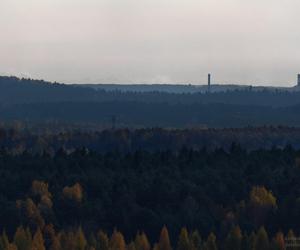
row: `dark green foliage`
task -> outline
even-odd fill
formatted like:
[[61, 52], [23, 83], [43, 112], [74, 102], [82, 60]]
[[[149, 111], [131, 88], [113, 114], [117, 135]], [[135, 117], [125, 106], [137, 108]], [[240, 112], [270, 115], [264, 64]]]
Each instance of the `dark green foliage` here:
[[[227, 234], [232, 225], [239, 224], [242, 230], [250, 232], [257, 229], [263, 221], [269, 233], [281, 230], [285, 231], [292, 227], [296, 232], [300, 230], [299, 223], [300, 171], [297, 161], [300, 152], [288, 147], [284, 149], [258, 150], [249, 152], [234, 146], [229, 153], [220, 149], [210, 152], [189, 150], [185, 149], [174, 153], [169, 151], [155, 152], [138, 151], [134, 153], [123, 154], [115, 152], [101, 154], [76, 150], [72, 153], [64, 153], [60, 151], [53, 157], [25, 153], [20, 155], [12, 155], [4, 152], [0, 158], [0, 171], [1, 209], [0, 213], [1, 227], [12, 233], [19, 224], [30, 227], [33, 232], [39, 227], [51, 223], [60, 228], [82, 225], [84, 229], [94, 230], [101, 228], [110, 231], [116, 227], [133, 239], [137, 230], [145, 230], [151, 241], [156, 239], [157, 232], [166, 223], [172, 241], [182, 226], [186, 224], [187, 228], [198, 229], [205, 238], [213, 230], [218, 234]], [[259, 209], [253, 210], [253, 188], [265, 186], [264, 193], [276, 197], [276, 206], [263, 210]], [[191, 236], [191, 242], [200, 240]], [[264, 203], [262, 194], [259, 201]], [[194, 248], [199, 249], [198, 242]], [[105, 244], [98, 249], [106, 248]], [[256, 216], [264, 219], [256, 220]]]

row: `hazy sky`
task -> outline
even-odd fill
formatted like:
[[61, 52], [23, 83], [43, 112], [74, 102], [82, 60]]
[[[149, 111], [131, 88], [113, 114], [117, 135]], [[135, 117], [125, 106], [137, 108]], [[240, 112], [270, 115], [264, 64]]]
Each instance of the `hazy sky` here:
[[222, 83], [269, 84], [291, 86], [296, 80], [296, 75], [300, 70], [300, 0], [0, 0], [0, 74], [25, 76], [63, 82], [120, 83], [192, 83], [197, 84], [206, 83], [207, 73], [212, 72], [214, 82]]

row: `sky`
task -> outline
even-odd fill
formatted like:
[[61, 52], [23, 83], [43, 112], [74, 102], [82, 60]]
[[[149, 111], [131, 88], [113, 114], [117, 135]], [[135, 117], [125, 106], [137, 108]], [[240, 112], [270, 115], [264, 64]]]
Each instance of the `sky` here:
[[208, 72], [212, 74], [213, 83], [291, 86], [296, 83], [296, 76], [300, 71], [300, 0], [120, 0], [0, 0], [0, 75], [13, 75], [60, 82], [75, 83], [165, 83], [206, 84]]

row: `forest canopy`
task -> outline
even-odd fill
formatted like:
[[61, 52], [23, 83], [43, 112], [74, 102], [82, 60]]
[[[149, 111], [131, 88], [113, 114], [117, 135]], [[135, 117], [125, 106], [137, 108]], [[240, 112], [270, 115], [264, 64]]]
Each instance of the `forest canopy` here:
[[93, 123], [108, 127], [113, 119], [118, 127], [142, 128], [147, 127], [162, 127], [181, 128], [200, 127], [219, 128], [272, 125], [277, 126], [300, 126], [299, 112], [300, 108], [300, 91], [296, 89], [284, 89], [264, 88], [257, 90], [251, 88], [233, 89], [216, 92], [170, 93], [161, 91], [126, 91], [112, 90], [108, 91], [100, 87], [94, 88], [89, 85], [70, 85], [46, 82], [42, 80], [22, 79], [14, 77], [0, 77], [0, 116], [3, 121], [15, 121], [44, 122]]

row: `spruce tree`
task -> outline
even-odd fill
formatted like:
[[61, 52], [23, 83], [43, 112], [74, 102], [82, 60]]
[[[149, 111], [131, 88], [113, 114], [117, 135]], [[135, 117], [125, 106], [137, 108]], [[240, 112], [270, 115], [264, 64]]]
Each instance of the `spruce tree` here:
[[81, 227], [79, 227], [79, 229], [77, 231], [75, 235], [76, 241], [76, 250], [85, 250], [86, 246], [87, 246], [87, 242], [83, 231]]
[[264, 250], [269, 249], [269, 240], [268, 235], [264, 227], [261, 227], [258, 232], [257, 235], [255, 243], [255, 250]]
[[186, 228], [182, 228], [180, 233], [177, 245], [177, 250], [192, 250], [191, 247], [190, 241], [189, 239], [188, 232]]
[[26, 230], [26, 232], [22, 226], [18, 228], [14, 236], [14, 244], [17, 246], [18, 250], [31, 250], [32, 240], [31, 234], [29, 230], [29, 229]]
[[203, 243], [200, 235], [198, 231], [197, 230], [193, 231], [190, 235], [190, 240], [191, 248], [194, 250], [202, 250], [203, 246]]
[[205, 245], [204, 249], [207, 250], [216, 250], [218, 249], [216, 241], [216, 237], [214, 233], [210, 233], [205, 244]]
[[10, 244], [9, 241], [8, 237], [5, 231], [4, 230], [0, 238], [0, 250], [6, 250], [8, 249]]
[[113, 250], [126, 250], [126, 244], [124, 238], [124, 237], [121, 232], [120, 232], [116, 230], [115, 229], [111, 237], [110, 244], [110, 249]]
[[97, 239], [96, 250], [109, 250], [109, 239], [107, 235], [107, 234], [102, 231], [99, 231], [97, 234], [96, 241]]
[[158, 244], [157, 243], [158, 250], [172, 250], [171, 243], [170, 244], [169, 234], [166, 226], [164, 226], [161, 231], [160, 238]]
[[40, 229], [38, 229], [34, 235], [32, 243], [32, 250], [45, 250], [44, 238], [43, 237], [42, 233]]
[[151, 247], [148, 239], [145, 233], [140, 233], [138, 232], [135, 239], [135, 246], [136, 250], [150, 250]]
[[241, 232], [240, 228], [237, 226], [230, 231], [225, 241], [225, 250], [241, 250], [242, 233]]

